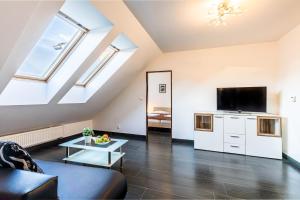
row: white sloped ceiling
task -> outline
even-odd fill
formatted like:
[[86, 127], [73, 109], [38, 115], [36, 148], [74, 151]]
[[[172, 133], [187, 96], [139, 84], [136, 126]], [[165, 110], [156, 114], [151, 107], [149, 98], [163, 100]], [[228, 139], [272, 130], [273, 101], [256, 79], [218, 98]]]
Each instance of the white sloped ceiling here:
[[[99, 48], [99, 52], [120, 33], [124, 33], [138, 48], [136, 52], [97, 92], [87, 103], [81, 104], [58, 104], [59, 101], [74, 84], [84, 70], [81, 70], [67, 81], [50, 103], [45, 105], [9, 106], [0, 106], [0, 135], [15, 133], [57, 125], [64, 123], [90, 119], [104, 108], [117, 95], [127, 86], [134, 76], [144, 68], [152, 59], [161, 54], [160, 50], [156, 44], [135, 18], [122, 1], [93, 1], [92, 4], [106, 17], [112, 22], [113, 26], [112, 30], [104, 41], [99, 44], [104, 46]], [[63, 3], [55, 1], [47, 2], [39, 1], [27, 2], [20, 2], [0, 1], [0, 25], [5, 31], [1, 31], [1, 35], [0, 40], [1, 44], [0, 57], [0, 91], [2, 92], [11, 78], [13, 77], [15, 71], [19, 66], [14, 65], [13, 59], [20, 54], [27, 54], [30, 46], [35, 43], [38, 37], [53, 15], [58, 11]], [[49, 14], [37, 20], [35, 16], [45, 12]], [[84, 63], [92, 63], [92, 60]], [[36, 25], [33, 29], [32, 24]]]

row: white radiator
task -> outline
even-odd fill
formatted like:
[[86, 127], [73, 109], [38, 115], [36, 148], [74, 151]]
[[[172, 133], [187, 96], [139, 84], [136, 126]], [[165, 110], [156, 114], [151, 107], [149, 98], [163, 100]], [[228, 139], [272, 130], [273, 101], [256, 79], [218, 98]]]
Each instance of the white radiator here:
[[55, 140], [59, 138], [61, 138], [77, 134], [81, 132], [83, 128], [88, 127], [92, 127], [92, 121], [90, 120], [88, 121], [84, 121], [75, 123], [67, 124], [60, 126], [43, 129], [27, 132], [9, 135], [0, 137], [0, 141], [12, 141], [17, 143], [24, 147], [29, 147], [47, 142]]

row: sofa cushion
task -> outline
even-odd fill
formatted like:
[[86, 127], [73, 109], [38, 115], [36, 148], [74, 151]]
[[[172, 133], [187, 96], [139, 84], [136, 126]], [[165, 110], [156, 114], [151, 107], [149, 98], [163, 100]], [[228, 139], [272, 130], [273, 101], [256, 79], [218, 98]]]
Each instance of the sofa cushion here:
[[100, 168], [91, 167], [60, 163], [56, 162], [53, 162], [37, 160], [36, 161], [43, 169], [46, 174], [58, 176], [58, 195], [60, 200], [68, 199], [86, 199], [84, 200], [93, 199], [120, 199], [125, 198], [127, 190], [127, 183], [125, 177], [118, 171]]
[[27, 199], [57, 199], [57, 177], [38, 173], [28, 171], [13, 169], [6, 168], [2, 168], [0, 171], [0, 200], [9, 200], [14, 199], [12, 200]]
[[7, 168], [12, 168], [25, 170], [34, 172], [43, 173], [42, 169], [34, 162], [29, 154], [26, 150], [16, 143], [12, 142], [8, 142], [0, 141], [0, 167]]

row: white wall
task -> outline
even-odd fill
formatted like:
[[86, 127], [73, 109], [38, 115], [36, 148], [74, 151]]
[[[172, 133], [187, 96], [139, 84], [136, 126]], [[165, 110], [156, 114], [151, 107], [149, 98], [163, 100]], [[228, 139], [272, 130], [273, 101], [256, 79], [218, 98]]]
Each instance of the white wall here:
[[219, 48], [177, 52], [163, 54], [155, 60], [133, 80], [131, 84], [100, 113], [94, 119], [94, 128], [103, 130], [145, 135], [146, 129], [145, 115], [146, 109], [145, 103], [146, 87], [145, 83], [146, 71], [157, 70], [173, 70], [173, 138], [188, 139], [193, 139], [193, 113], [201, 111], [212, 111], [216, 110], [216, 87], [222, 87], [245, 86], [268, 86], [268, 112], [278, 113], [278, 92], [276, 88], [278, 65], [278, 52], [277, 43], [260, 43], [262, 44], [245, 45]]
[[[148, 112], [152, 112], [154, 107], [167, 107], [171, 108], [171, 72], [161, 72], [159, 73], [149, 73], [148, 76]], [[166, 84], [166, 93], [159, 93], [159, 84]]]
[[[299, 105], [300, 97], [300, 25], [299, 25], [287, 34], [279, 41], [280, 59], [280, 78], [279, 87], [281, 92], [280, 105], [280, 114], [285, 118], [284, 122], [283, 145], [284, 149], [283, 150], [286, 154], [300, 162], [300, 138], [299, 123], [300, 103]], [[292, 96], [296, 96], [297, 100], [296, 102], [292, 102], [290, 97], [294, 97]]]
[[118, 96], [99, 113], [93, 118], [93, 122], [94, 128], [98, 130], [113, 131], [139, 135], [145, 135], [146, 131], [146, 105], [145, 101], [146, 95], [146, 75], [144, 71], [136, 76], [127, 88], [122, 91]]

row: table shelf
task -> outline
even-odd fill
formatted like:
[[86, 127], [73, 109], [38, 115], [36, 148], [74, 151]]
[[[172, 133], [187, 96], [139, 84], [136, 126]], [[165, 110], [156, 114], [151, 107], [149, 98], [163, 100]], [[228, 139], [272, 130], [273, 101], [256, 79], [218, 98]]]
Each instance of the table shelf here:
[[80, 163], [98, 166], [108, 167], [109, 168], [113, 165], [125, 155], [125, 153], [117, 152], [111, 152], [111, 162], [112, 163], [108, 164], [108, 152], [104, 152], [89, 150], [82, 150], [73, 154], [68, 157], [67, 157], [62, 160], [69, 162]]

